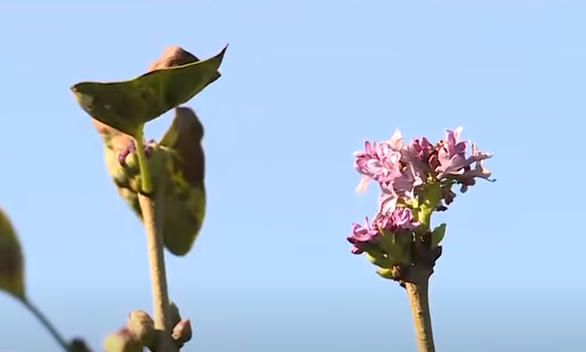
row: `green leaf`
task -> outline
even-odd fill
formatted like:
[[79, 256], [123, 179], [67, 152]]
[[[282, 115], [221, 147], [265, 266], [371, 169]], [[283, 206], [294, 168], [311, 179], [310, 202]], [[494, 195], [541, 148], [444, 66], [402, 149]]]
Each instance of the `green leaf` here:
[[385, 279], [392, 280], [394, 280], [393, 274], [393, 270], [390, 268], [381, 268], [376, 271], [376, 272], [378, 275]]
[[393, 262], [392, 258], [387, 257], [382, 251], [373, 249], [370, 250], [365, 252], [365, 255], [370, 262], [375, 265], [381, 268], [388, 268], [392, 266]]
[[131, 80], [115, 82], [83, 82], [75, 84], [71, 88], [75, 98], [79, 104], [90, 116], [115, 129], [131, 136], [135, 136], [143, 125], [170, 110], [188, 101], [220, 77], [218, 70], [222, 62], [227, 46], [220, 53], [209, 59], [179, 66], [163, 68], [149, 72]]
[[0, 290], [4, 291], [23, 301], [26, 300], [24, 282], [24, 262], [21, 247], [15, 231], [4, 211], [0, 207]]
[[166, 248], [172, 253], [179, 256], [186, 255], [191, 249], [199, 233], [205, 217], [206, 201], [206, 193], [204, 180], [205, 172], [205, 156], [202, 144], [204, 133], [203, 125], [191, 108], [181, 107], [175, 109], [175, 116], [171, 126], [164, 135], [160, 142], [161, 146], [167, 148], [172, 153], [168, 173], [169, 178], [166, 187], [166, 209], [164, 217], [164, 240]]
[[443, 223], [434, 228], [434, 229], [431, 236], [431, 243], [430, 245], [431, 249], [436, 248], [440, 243], [443, 239], [445, 235], [446, 228], [447, 224]]
[[382, 237], [380, 241], [380, 245], [391, 260], [393, 264], [404, 263], [408, 261], [409, 257], [408, 255], [411, 248], [412, 242], [412, 237], [403, 235], [397, 235], [393, 233], [386, 231], [382, 231]]
[[416, 228], [416, 233], [421, 236], [425, 234], [430, 228], [431, 224], [431, 215], [437, 208], [440, 204], [442, 197], [442, 191], [440, 183], [434, 182], [424, 186], [424, 190], [416, 210], [416, 215], [417, 221], [421, 224]]
[[[201, 144], [204, 134], [203, 126], [196, 115], [191, 109], [184, 107], [175, 108], [175, 116], [173, 122], [155, 149], [151, 153], [148, 164], [152, 174], [155, 187], [160, 184], [164, 189], [164, 198], [163, 229], [165, 246], [173, 255], [182, 256], [188, 254], [197, 238], [205, 218], [206, 202], [206, 193], [204, 180], [205, 170], [205, 155]], [[135, 213], [142, 219], [137, 193], [140, 188], [140, 173], [136, 159], [132, 157], [127, 158], [125, 167], [121, 166], [118, 160], [118, 151], [131, 141], [130, 137], [100, 123], [95, 124], [103, 138], [105, 145], [106, 166], [116, 186], [121, 197], [125, 199]]]

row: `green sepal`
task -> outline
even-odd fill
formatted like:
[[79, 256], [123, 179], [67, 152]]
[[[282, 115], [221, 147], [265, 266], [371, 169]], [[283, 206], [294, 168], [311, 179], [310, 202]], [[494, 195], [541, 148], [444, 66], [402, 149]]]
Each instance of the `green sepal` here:
[[380, 245], [389, 258], [391, 258], [393, 265], [398, 264], [406, 264], [410, 262], [411, 258], [411, 247], [413, 244], [413, 236], [409, 233], [404, 233], [396, 234], [387, 230], [379, 229], [381, 234]]
[[431, 239], [430, 248], [433, 249], [437, 247], [443, 239], [444, 238], [447, 224], [443, 223], [434, 228], [431, 235]]
[[366, 251], [365, 250], [365, 255], [370, 262], [375, 265], [382, 268], [388, 268], [392, 266], [393, 264], [393, 260], [386, 255], [385, 253], [378, 249], [371, 249]]
[[436, 183], [427, 184], [419, 198], [418, 207], [413, 209], [416, 219], [420, 224], [415, 231], [419, 236], [423, 236], [430, 228], [431, 216], [440, 204], [442, 197], [441, 183], [435, 182]]
[[385, 279], [392, 280], [394, 280], [392, 273], [394, 271], [390, 268], [381, 268], [376, 271], [376, 272], [379, 276]]
[[400, 237], [402, 237], [388, 231], [381, 230], [381, 234], [380, 243], [381, 247], [394, 264], [403, 262], [405, 256], [406, 250], [405, 246], [409, 244], [403, 240], [402, 242]]

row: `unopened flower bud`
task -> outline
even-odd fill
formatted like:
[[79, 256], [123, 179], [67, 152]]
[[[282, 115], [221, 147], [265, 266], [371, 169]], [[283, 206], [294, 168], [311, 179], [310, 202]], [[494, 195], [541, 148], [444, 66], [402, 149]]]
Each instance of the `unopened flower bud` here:
[[[135, 142], [131, 140], [126, 146], [125, 148], [121, 150], [118, 154], [118, 161], [120, 165], [125, 166], [127, 165], [127, 157], [135, 153], [136, 153], [136, 146]], [[150, 156], [155, 148], [156, 144], [155, 140], [144, 141], [144, 151], [147, 158]]]
[[103, 347], [106, 352], [143, 352], [143, 347], [141, 343], [136, 336], [135, 336], [126, 328], [121, 328], [118, 332], [110, 334], [104, 339]]
[[180, 322], [182, 318], [181, 317], [180, 312], [177, 306], [174, 302], [170, 302], [169, 307], [169, 312], [171, 324], [171, 326], [175, 326], [176, 325]]
[[79, 338], [74, 338], [70, 343], [70, 350], [73, 352], [91, 352], [91, 351], [85, 342], [85, 341]]
[[187, 320], [182, 320], [174, 326], [172, 334], [173, 338], [179, 347], [182, 347], [186, 343], [191, 340], [192, 336], [192, 330], [190, 320], [186, 319]]
[[149, 347], [154, 345], [156, 341], [157, 334], [154, 326], [154, 322], [147, 312], [141, 310], [137, 310], [130, 313], [127, 323], [127, 327], [130, 332], [141, 342], [142, 346]]

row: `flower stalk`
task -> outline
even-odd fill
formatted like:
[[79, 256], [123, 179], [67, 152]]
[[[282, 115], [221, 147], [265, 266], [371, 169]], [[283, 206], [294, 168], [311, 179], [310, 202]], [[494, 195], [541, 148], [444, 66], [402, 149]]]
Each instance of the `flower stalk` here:
[[432, 328], [431, 315], [429, 304], [428, 287], [429, 279], [423, 276], [418, 280], [414, 280], [411, 282], [404, 282], [405, 287], [410, 304], [413, 318], [417, 346], [419, 352], [435, 352], [435, 347]]
[[378, 182], [380, 193], [376, 214], [371, 223], [367, 218], [363, 225], [354, 223], [347, 240], [352, 245], [351, 252], [357, 255], [364, 254], [371, 263], [378, 267], [377, 274], [383, 278], [397, 282], [406, 290], [412, 311], [418, 348], [419, 352], [435, 352], [428, 292], [429, 279], [433, 272], [434, 265], [442, 252], [441, 242], [445, 234], [446, 224], [441, 224], [433, 228], [431, 224], [433, 212], [446, 211], [457, 195], [451, 190], [454, 185], [460, 185], [460, 192], [464, 193], [480, 179], [490, 180], [490, 172], [482, 163], [493, 155], [481, 152], [473, 143], [471, 156], [466, 156], [467, 142], [460, 139], [461, 127], [453, 131], [447, 130], [444, 139], [433, 145], [426, 137], [415, 138], [409, 143], [404, 143], [401, 133], [397, 131], [387, 142], [365, 142], [363, 151], [355, 153], [354, 167], [363, 177], [357, 189], [365, 190], [369, 181]]
[[153, 317], [155, 329], [162, 331], [157, 342], [158, 347], [154, 352], [178, 352], [178, 349], [173, 340], [171, 334], [173, 329], [171, 315], [169, 309], [170, 303], [168, 289], [164, 251], [164, 241], [162, 229], [163, 199], [164, 191], [162, 188], [164, 184], [152, 185], [152, 179], [151, 179], [145, 151], [142, 141], [142, 129], [135, 141], [136, 145], [136, 151], [140, 169], [143, 192], [138, 194], [138, 199], [142, 214], [144, 227], [146, 232], [149, 264], [151, 279], [153, 302]]

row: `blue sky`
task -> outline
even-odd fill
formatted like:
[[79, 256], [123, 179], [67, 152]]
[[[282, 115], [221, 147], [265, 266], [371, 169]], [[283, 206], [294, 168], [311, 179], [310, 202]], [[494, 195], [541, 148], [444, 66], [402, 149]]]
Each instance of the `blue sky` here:
[[[359, 351], [416, 351], [406, 295], [397, 285], [379, 278], [364, 258], [351, 255], [345, 239], [351, 223], [375, 212], [376, 190], [359, 196], [354, 190], [359, 178], [352, 167], [352, 154], [367, 139], [387, 139], [397, 127], [408, 137], [423, 135], [435, 140], [442, 137], [444, 129], [464, 125], [464, 136], [496, 156], [487, 164], [499, 182], [478, 184], [439, 219], [449, 222], [444, 251], [432, 280], [431, 299], [437, 350], [459, 352], [510, 351], [571, 352], [583, 349], [581, 317], [586, 317], [583, 232], [574, 223], [580, 216], [582, 161], [586, 47], [584, 43], [586, 1], [553, 1], [315, 1], [25, 1], [0, 1], [0, 67], [3, 82], [0, 136], [0, 201], [18, 228], [25, 251], [28, 293], [68, 337], [83, 336], [99, 352], [102, 336], [124, 324], [128, 311], [152, 307], [144, 236], [140, 224], [118, 196], [105, 171], [100, 141], [85, 113], [76, 104], [68, 88], [80, 80], [126, 80], [142, 73], [167, 45], [179, 45], [201, 57], [211, 56], [230, 43], [220, 79], [188, 104], [199, 112], [206, 128], [208, 215], [200, 239], [188, 258], [168, 258], [171, 295], [194, 326], [195, 338], [184, 351], [236, 352]], [[58, 347], [25, 310], [6, 295], [0, 295], [0, 351], [58, 351]], [[171, 120], [168, 115], [148, 126], [149, 137], [158, 138]]]

